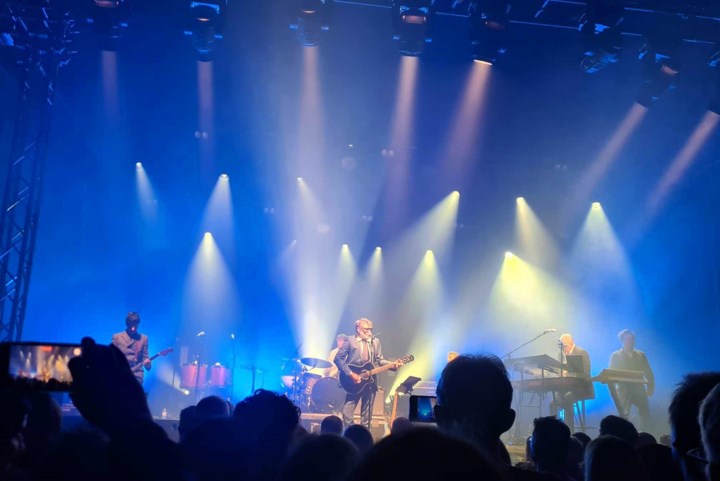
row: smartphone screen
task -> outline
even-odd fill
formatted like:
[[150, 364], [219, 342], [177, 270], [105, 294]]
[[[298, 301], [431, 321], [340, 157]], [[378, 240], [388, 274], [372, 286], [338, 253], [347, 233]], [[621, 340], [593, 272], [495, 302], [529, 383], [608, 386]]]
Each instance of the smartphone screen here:
[[426, 423], [435, 423], [434, 408], [436, 404], [436, 397], [432, 396], [420, 396], [412, 395], [410, 398], [410, 409], [409, 418], [411, 422]]
[[82, 351], [81, 346], [72, 344], [30, 343], [7, 343], [2, 346], [4, 360], [7, 367], [6, 374], [15, 385], [35, 389], [49, 391], [68, 391], [72, 384], [72, 378], [68, 366], [69, 360], [80, 355]]

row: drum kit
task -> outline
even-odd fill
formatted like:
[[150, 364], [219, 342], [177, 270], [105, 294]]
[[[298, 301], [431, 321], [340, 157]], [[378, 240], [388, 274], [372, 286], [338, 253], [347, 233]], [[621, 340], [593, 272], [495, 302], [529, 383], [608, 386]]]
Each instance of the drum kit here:
[[229, 387], [231, 383], [231, 373], [230, 369], [217, 363], [209, 367], [205, 364], [200, 365], [196, 362], [185, 364], [181, 367], [180, 387], [184, 389], [201, 389], [209, 387], [214, 388], [222, 388]]
[[340, 386], [337, 378], [326, 376], [325, 372], [333, 367], [330, 362], [322, 359], [306, 357], [302, 358], [285, 359], [282, 371], [281, 382], [291, 400], [305, 412], [327, 414], [332, 414], [340, 411], [345, 397], [345, 392]]

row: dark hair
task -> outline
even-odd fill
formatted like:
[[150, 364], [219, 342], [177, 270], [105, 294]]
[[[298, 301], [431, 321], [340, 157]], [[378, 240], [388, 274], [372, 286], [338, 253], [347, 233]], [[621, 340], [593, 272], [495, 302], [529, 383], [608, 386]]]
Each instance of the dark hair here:
[[703, 444], [707, 457], [712, 463], [716, 464], [720, 463], [720, 384], [713, 388], [703, 402], [700, 410], [699, 421], [702, 432]]
[[460, 355], [444, 368], [437, 386], [437, 404], [444, 406], [458, 416], [476, 414], [480, 413], [489, 417], [504, 410], [510, 409], [512, 401], [513, 390], [506, 368], [498, 357], [491, 355]]
[[631, 422], [625, 419], [615, 415], [609, 415], [601, 420], [600, 427], [600, 435], [612, 435], [624, 440], [634, 446], [637, 443], [639, 435], [637, 430]]
[[[278, 481], [342, 481], [354, 467], [359, 457], [359, 452], [356, 446], [350, 441], [339, 436], [331, 435], [320, 435], [310, 434], [303, 439], [288, 457], [282, 468]], [[322, 462], [318, 462], [318, 453], [323, 456]]]
[[648, 481], [649, 477], [640, 457], [633, 447], [627, 442], [614, 436], [600, 436], [588, 445], [585, 455], [585, 481]]
[[503, 479], [494, 464], [474, 446], [468, 442], [445, 434], [439, 430], [427, 428], [414, 428], [407, 431], [386, 437], [373, 447], [347, 479], [347, 481], [395, 481], [402, 479], [421, 481], [449, 479], [496, 481]]
[[264, 432], [272, 437], [290, 437], [299, 423], [300, 417], [300, 409], [291, 402], [287, 397], [268, 390], [259, 389], [252, 395], [246, 398], [235, 406], [233, 417], [243, 422], [245, 426]]
[[373, 445], [374, 441], [371, 433], [365, 426], [355, 424], [348, 427], [344, 432], [343, 436], [354, 444], [359, 450], [361, 454], [367, 452]]
[[207, 420], [217, 418], [227, 418], [229, 414], [228, 406], [225, 400], [217, 396], [208, 396], [200, 400], [198, 403], [194, 413], [196, 423], [201, 423]]
[[532, 452], [533, 460], [540, 469], [545, 464], [558, 465], [564, 465], [567, 459], [568, 445], [570, 441], [570, 429], [565, 423], [553, 416], [549, 416], [534, 419], [534, 428], [532, 436]]
[[668, 411], [673, 434], [673, 448], [684, 454], [693, 449], [701, 446], [700, 428], [698, 419], [700, 404], [708, 394], [720, 381], [720, 372], [707, 372], [686, 375], [676, 389]]
[[138, 313], [132, 311], [127, 314], [125, 321], [127, 327], [136, 326], [140, 323], [140, 317]]
[[587, 448], [588, 444], [593, 440], [590, 436], [583, 432], [576, 432], [572, 434], [572, 437], [574, 437], [579, 440], [580, 440], [583, 445], [584, 448]]
[[344, 427], [343, 421], [339, 417], [334, 415], [331, 415], [324, 418], [321, 423], [320, 430], [321, 434], [331, 434], [342, 435]]

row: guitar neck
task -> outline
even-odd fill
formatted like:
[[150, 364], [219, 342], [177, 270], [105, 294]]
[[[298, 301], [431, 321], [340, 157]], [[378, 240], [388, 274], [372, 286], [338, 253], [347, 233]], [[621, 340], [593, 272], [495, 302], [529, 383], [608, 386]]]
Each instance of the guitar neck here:
[[395, 367], [395, 363], [391, 363], [374, 369], [368, 372], [369, 375], [375, 375], [391, 369]]

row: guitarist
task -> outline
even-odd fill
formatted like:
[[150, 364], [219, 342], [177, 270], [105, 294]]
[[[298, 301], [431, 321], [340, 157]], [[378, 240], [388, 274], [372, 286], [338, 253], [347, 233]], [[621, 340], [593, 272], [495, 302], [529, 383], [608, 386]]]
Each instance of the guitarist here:
[[[138, 328], [140, 321], [139, 315], [135, 312], [129, 312], [125, 319], [126, 329], [113, 335], [111, 343], [120, 350], [122, 354], [126, 357], [131, 367], [142, 364], [145, 370], [151, 370], [151, 364], [148, 353], [149, 345], [147, 336], [139, 333]], [[132, 371], [138, 381], [142, 385], [144, 378], [144, 369], [137, 369]]]
[[[334, 361], [338, 369], [358, 383], [361, 381], [361, 377], [350, 370], [349, 365], [362, 365], [370, 361], [374, 366], [384, 366], [390, 364], [383, 356], [379, 339], [373, 337], [373, 323], [364, 317], [355, 322], [356, 336], [348, 336], [339, 349]], [[373, 405], [377, 390], [377, 381], [357, 394], [346, 393], [346, 397], [343, 406], [343, 420], [346, 427], [353, 424], [353, 418], [358, 402], [361, 402], [361, 424], [370, 430]]]

